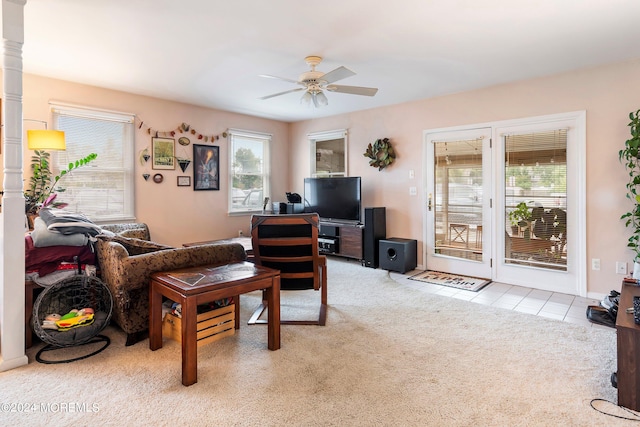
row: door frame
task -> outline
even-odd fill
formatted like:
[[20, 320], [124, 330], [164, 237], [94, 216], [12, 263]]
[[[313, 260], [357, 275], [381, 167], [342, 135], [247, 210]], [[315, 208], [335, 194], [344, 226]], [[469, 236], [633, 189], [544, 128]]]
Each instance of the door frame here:
[[[511, 127], [531, 125], [540, 125], [556, 122], [572, 122], [572, 130], [576, 133], [573, 147], [568, 147], [567, 159], [571, 155], [573, 167], [572, 171], [573, 183], [570, 191], [575, 200], [572, 205], [576, 212], [573, 224], [568, 234], [570, 239], [575, 239], [572, 243], [572, 249], [575, 253], [575, 260], [573, 268], [576, 282], [573, 294], [583, 297], [587, 297], [587, 268], [586, 245], [586, 110], [570, 112], [475, 124], [423, 130], [423, 213], [423, 244], [422, 263], [428, 269], [427, 258], [427, 252], [433, 248], [428, 245], [429, 221], [427, 213], [428, 195], [428, 162], [426, 153], [428, 148], [427, 136], [437, 133], [468, 131], [483, 128], [491, 128], [492, 146], [495, 148], [499, 129]], [[492, 200], [491, 227], [493, 231], [491, 236], [483, 236], [483, 240], [492, 238], [491, 247], [491, 280], [497, 280], [498, 250], [504, 250], [504, 242], [499, 245], [498, 229], [497, 224], [504, 224], [504, 212], [496, 212], [496, 200]], [[503, 161], [499, 163], [501, 154], [493, 149], [492, 176], [492, 197], [498, 197], [500, 193], [499, 189], [500, 179], [504, 180]], [[541, 289], [534, 283], [528, 282], [521, 277], [510, 284]]]

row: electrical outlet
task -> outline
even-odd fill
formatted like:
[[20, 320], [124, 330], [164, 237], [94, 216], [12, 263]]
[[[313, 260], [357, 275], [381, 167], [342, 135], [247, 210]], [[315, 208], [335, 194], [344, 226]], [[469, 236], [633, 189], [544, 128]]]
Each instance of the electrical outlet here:
[[241, 230], [238, 231], [238, 236], [241, 237], [243, 237], [243, 231]]
[[596, 258], [592, 259], [592, 270], [600, 270], [600, 259], [594, 259]]
[[627, 263], [625, 262], [616, 262], [616, 273], [619, 274], [626, 275], [627, 273]]
[[416, 196], [417, 194], [417, 187], [413, 186], [412, 185], [409, 189], [409, 192], [410, 196]]

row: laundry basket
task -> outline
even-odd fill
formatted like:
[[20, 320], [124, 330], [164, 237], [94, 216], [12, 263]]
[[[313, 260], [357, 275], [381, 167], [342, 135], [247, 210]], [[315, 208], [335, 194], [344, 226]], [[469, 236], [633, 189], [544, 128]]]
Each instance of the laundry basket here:
[[[38, 296], [33, 307], [33, 317], [32, 322], [34, 331], [41, 340], [48, 344], [37, 353], [36, 360], [42, 363], [65, 363], [90, 357], [104, 350], [110, 343], [109, 338], [98, 334], [109, 324], [112, 315], [113, 301], [112, 296], [106, 285], [97, 277], [78, 274], [62, 280], [44, 289]], [[75, 309], [79, 310], [85, 308], [92, 308], [94, 312], [93, 323], [74, 327], [64, 331], [48, 329], [43, 327], [44, 320], [49, 315], [54, 313], [64, 315]], [[42, 359], [42, 352], [63, 348], [83, 345], [96, 342], [105, 342], [101, 348], [89, 354], [65, 360], [50, 361]]]

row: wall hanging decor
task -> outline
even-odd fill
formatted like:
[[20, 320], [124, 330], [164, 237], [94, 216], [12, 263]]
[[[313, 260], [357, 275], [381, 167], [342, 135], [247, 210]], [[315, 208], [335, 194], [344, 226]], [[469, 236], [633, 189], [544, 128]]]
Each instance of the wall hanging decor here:
[[[180, 149], [182, 155], [180, 157], [176, 157], [176, 161], [180, 167], [183, 173], [185, 172], [192, 160], [189, 157], [189, 153], [187, 150], [186, 146], [190, 144], [189, 139], [185, 137], [180, 137], [178, 141], [180, 145], [176, 148]], [[183, 142], [186, 138], [186, 144]]]
[[190, 159], [182, 158], [176, 158], [176, 160], [182, 171], [184, 173], [191, 162], [191, 160]]
[[194, 190], [219, 190], [219, 146], [210, 146], [193, 144], [194, 174]]
[[149, 153], [149, 149], [148, 148], [144, 148], [144, 149], [140, 151], [140, 155], [139, 157], [140, 163], [141, 165], [145, 165], [151, 157]]
[[191, 177], [189, 176], [178, 176], [177, 179], [177, 186], [181, 187], [182, 186], [187, 186], [187, 187], [191, 185]]
[[[226, 138], [228, 133], [224, 132], [220, 135], [209, 135], [198, 132], [188, 124], [184, 122], [173, 130], [159, 130], [147, 125], [142, 119], [136, 118], [140, 120], [138, 127], [139, 130], [145, 130], [150, 135], [154, 137], [161, 137], [172, 138], [180, 134], [186, 134], [191, 135], [199, 141], [202, 142], [209, 142], [213, 143], [222, 137]], [[185, 146], [191, 142], [189, 138], [182, 136], [178, 139], [178, 143]]]
[[145, 173], [142, 175], [145, 181], [147, 181], [149, 179], [150, 175], [151, 174]]
[[152, 169], [175, 170], [175, 140], [171, 138], [162, 138], [156, 137], [152, 139]]
[[379, 171], [390, 165], [394, 162], [396, 155], [390, 142], [389, 138], [385, 138], [381, 139], [377, 139], [373, 144], [369, 143], [367, 149], [363, 155], [369, 158], [369, 165], [373, 167], [377, 167]]

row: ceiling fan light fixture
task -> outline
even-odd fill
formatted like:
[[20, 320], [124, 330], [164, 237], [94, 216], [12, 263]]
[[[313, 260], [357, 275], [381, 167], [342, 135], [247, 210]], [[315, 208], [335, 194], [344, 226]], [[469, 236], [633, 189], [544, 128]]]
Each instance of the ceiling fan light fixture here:
[[321, 91], [316, 95], [317, 103], [320, 106], [327, 106], [328, 104], [328, 100], [325, 94]]
[[301, 98], [300, 103], [306, 103], [306, 105], [310, 105], [312, 100], [312, 95], [309, 91], [305, 91], [302, 97]]

